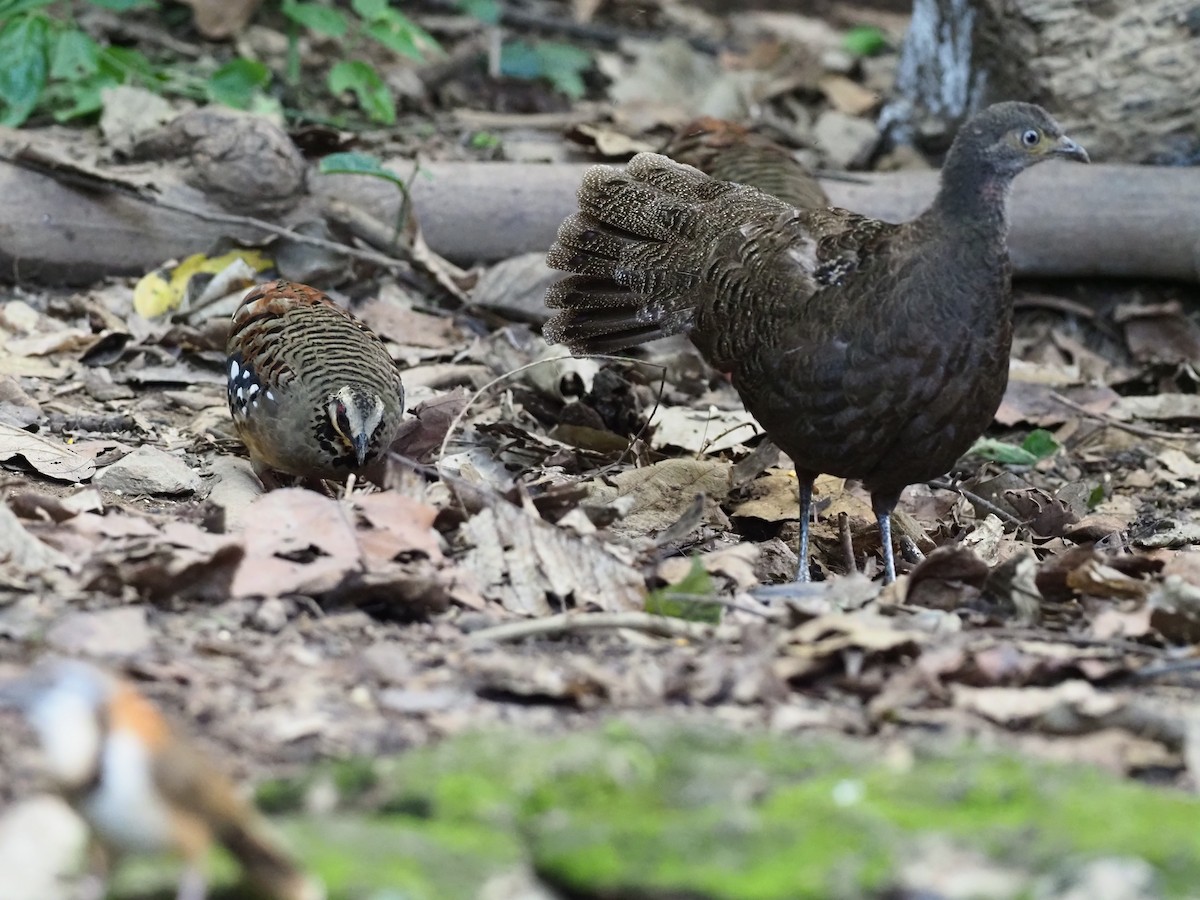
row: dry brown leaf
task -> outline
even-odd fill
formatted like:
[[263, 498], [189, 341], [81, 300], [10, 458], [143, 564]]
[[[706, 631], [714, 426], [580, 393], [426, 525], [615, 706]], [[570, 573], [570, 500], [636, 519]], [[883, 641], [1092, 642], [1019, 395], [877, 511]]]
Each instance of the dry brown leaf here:
[[1066, 388], [1052, 385], [1013, 381], [1009, 385], [994, 419], [1002, 425], [1009, 426], [1025, 423], [1049, 428], [1080, 416], [1078, 411], [1054, 399], [1053, 394], [1057, 393], [1084, 407], [1090, 412], [1099, 415], [1103, 414], [1122, 398], [1111, 388], [1106, 386], [1081, 386]]
[[90, 347], [102, 339], [104, 335], [96, 335], [90, 329], [74, 328], [64, 328], [23, 338], [8, 340], [5, 344], [5, 349], [12, 354], [22, 356], [45, 356], [62, 352], [74, 353]]
[[238, 33], [250, 20], [257, 9], [261, 4], [261, 0], [183, 0], [184, 3], [192, 8], [196, 27], [207, 38], [218, 40], [230, 37]]
[[651, 445], [656, 448], [674, 447], [693, 453], [714, 454], [743, 445], [760, 434], [761, 430], [754, 418], [743, 409], [721, 410], [711, 406], [707, 411], [683, 406], [670, 406], [659, 409], [650, 423], [655, 429]]
[[381, 492], [358, 496], [354, 502], [354, 508], [368, 525], [368, 529], [358, 531], [358, 542], [363, 552], [369, 559], [380, 563], [389, 562], [402, 555], [417, 553], [439, 563], [442, 557], [438, 536], [432, 526], [438, 511], [432, 506], [392, 492]]
[[440, 448], [451, 425], [467, 404], [470, 394], [464, 389], [459, 388], [442, 394], [421, 403], [412, 412], [412, 416], [405, 419], [391, 447], [393, 452], [418, 460], [428, 459], [431, 453]]
[[579, 536], [550, 524], [523, 509], [499, 501], [472, 517], [462, 528], [465, 539], [472, 545], [461, 564], [476, 577], [485, 596], [498, 600], [509, 612], [538, 616], [555, 613], [572, 597], [577, 608], [592, 607], [606, 611], [640, 609], [645, 592], [644, 579], [629, 563], [615, 554], [616, 549], [591, 536]]
[[572, 126], [567, 130], [566, 137], [582, 146], [593, 150], [603, 158], [627, 158], [639, 152], [658, 152], [659, 144], [633, 137], [621, 131], [612, 128], [586, 123], [580, 123]]
[[[430, 535], [432, 516], [424, 505], [398, 495], [367, 503], [362, 515], [371, 528], [356, 530], [353, 506], [300, 488], [274, 490], [255, 501], [249, 509], [242, 533], [246, 556], [238, 567], [229, 591], [233, 597], [276, 597], [297, 594], [375, 608], [392, 618], [418, 618], [443, 608], [449, 600], [450, 578], [438, 570], [440, 555], [436, 535]], [[397, 521], [408, 512], [412, 521]]]
[[1158, 452], [1157, 457], [1158, 461], [1168, 470], [1170, 477], [1166, 480], [1182, 479], [1195, 481], [1200, 479], [1200, 461], [1176, 448], [1169, 448]]
[[463, 669], [477, 691], [493, 695], [517, 697], [525, 701], [559, 702], [568, 701], [584, 707], [594, 706], [596, 702], [608, 695], [616, 679], [592, 659], [583, 654], [559, 655], [549, 660], [531, 660], [524, 655], [518, 656], [500, 652], [473, 656], [464, 661]]
[[128, 657], [144, 651], [152, 644], [153, 634], [147, 622], [146, 606], [126, 606], [96, 611], [72, 611], [56, 621], [46, 634], [46, 642], [62, 653], [92, 657]]
[[1176, 420], [1192, 421], [1200, 420], [1200, 394], [1163, 393], [1154, 395], [1121, 397], [1113, 403], [1107, 412], [1111, 417], [1123, 421], [1137, 419], [1167, 421]]
[[1145, 605], [1150, 609], [1150, 625], [1168, 641], [1175, 644], [1194, 644], [1200, 641], [1200, 585], [1189, 583], [1177, 575], [1170, 575], [1163, 579], [1162, 584], [1156, 587]]
[[1066, 586], [1079, 593], [1095, 597], [1117, 600], [1129, 599], [1138, 600], [1145, 598], [1153, 588], [1153, 583], [1132, 577], [1110, 566], [1103, 564], [1097, 557], [1092, 557], [1068, 573], [1066, 579]]
[[699, 460], [683, 458], [665, 460], [650, 466], [625, 471], [609, 479], [611, 484], [595, 481], [589, 483], [589, 505], [612, 505], [627, 501], [628, 505], [618, 527], [622, 534], [640, 536], [658, 533], [676, 523], [692, 504], [698, 494], [704, 494], [705, 502], [700, 521], [728, 527], [728, 522], [718, 504], [729, 493], [731, 465], [723, 460]]
[[465, 336], [452, 318], [427, 314], [403, 305], [395, 299], [381, 296], [369, 300], [356, 308], [355, 313], [381, 337], [391, 341], [403, 348], [418, 348], [445, 351], [459, 346], [465, 341]]
[[53, 547], [44, 543], [27, 531], [6, 503], [0, 506], [0, 563], [18, 568], [27, 573], [37, 573], [51, 567], [66, 570], [73, 568], [72, 560]]
[[871, 612], [861, 611], [856, 613], [834, 613], [813, 619], [791, 630], [786, 649], [787, 657], [819, 659], [848, 650], [860, 650], [874, 653], [885, 652], [907, 647], [915, 649], [928, 642], [929, 636], [925, 633], [908, 629], [896, 620]]
[[1200, 358], [1200, 326], [1186, 314], [1178, 300], [1156, 305], [1120, 305], [1113, 313], [1113, 320], [1123, 325], [1127, 344], [1131, 353], [1139, 362], [1157, 364], [1193, 363]]
[[989, 571], [987, 564], [967, 547], [949, 545], [934, 550], [909, 574], [905, 602], [913, 605], [936, 609], [951, 610], [972, 605], [978, 598]]
[[749, 483], [745, 492], [749, 497], [732, 509], [731, 516], [761, 519], [768, 522], [778, 522], [794, 520], [798, 518], [798, 481], [794, 472], [775, 469]]
[[[135, 516], [110, 515], [102, 518], [104, 539], [93, 550], [86, 562], [82, 582], [85, 587], [120, 596], [126, 586], [132, 587], [143, 598], [151, 602], [177, 607], [192, 601], [213, 603], [226, 599], [236, 570], [243, 557], [242, 544], [234, 536], [210, 534], [189, 521], [168, 522], [159, 529], [152, 523]], [[70, 531], [93, 531], [100, 516], [80, 515], [68, 523]]]
[[471, 302], [475, 305], [495, 310], [515, 320], [542, 323], [549, 317], [551, 311], [545, 306], [544, 299], [547, 287], [563, 277], [563, 273], [549, 268], [546, 264], [544, 251], [513, 257], [495, 264], [482, 274], [471, 293]]
[[753, 567], [759, 555], [759, 547], [756, 543], [744, 542], [707, 553], [702, 553], [692, 557], [671, 557], [662, 561], [658, 566], [655, 574], [666, 584], [679, 584], [691, 573], [694, 561], [699, 561], [709, 575], [723, 576], [731, 582], [735, 590], [747, 589], [759, 584]]
[[821, 77], [818, 83], [819, 88], [836, 110], [854, 116], [861, 116], [875, 109], [881, 101], [879, 94], [864, 87], [844, 75], [828, 74]]
[[1031, 724], [1037, 724], [1050, 730], [1072, 732], [1079, 730], [1076, 723], [1081, 719], [1096, 720], [1112, 715], [1124, 707], [1125, 701], [1119, 696], [1099, 691], [1086, 681], [1072, 680], [1048, 688], [1034, 687], [1011, 688], [1003, 687], [975, 688], [956, 684], [951, 689], [953, 705], [1009, 727]]
[[1079, 516], [1062, 498], [1054, 497], [1038, 487], [1029, 487], [1021, 490], [1008, 490], [1003, 493], [1004, 502], [1035, 536], [1045, 539], [1061, 536], [1069, 526], [1078, 521]]
[[6, 461], [19, 456], [41, 474], [56, 480], [77, 483], [93, 476], [96, 470], [95, 461], [79, 454], [63, 443], [46, 439], [10, 425], [0, 423], [0, 461]]

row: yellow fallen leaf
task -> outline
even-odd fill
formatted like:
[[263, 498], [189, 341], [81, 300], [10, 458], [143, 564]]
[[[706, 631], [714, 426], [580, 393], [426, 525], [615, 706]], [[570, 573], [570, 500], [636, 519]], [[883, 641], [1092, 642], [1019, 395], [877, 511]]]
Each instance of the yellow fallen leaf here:
[[240, 259], [255, 272], [261, 272], [274, 266], [273, 260], [259, 251], [250, 249], [237, 249], [212, 258], [203, 254], [195, 254], [174, 265], [163, 266], [140, 279], [134, 290], [133, 304], [136, 312], [146, 318], [154, 318], [178, 309], [189, 295], [196, 277], [216, 275], [223, 271], [231, 264]]

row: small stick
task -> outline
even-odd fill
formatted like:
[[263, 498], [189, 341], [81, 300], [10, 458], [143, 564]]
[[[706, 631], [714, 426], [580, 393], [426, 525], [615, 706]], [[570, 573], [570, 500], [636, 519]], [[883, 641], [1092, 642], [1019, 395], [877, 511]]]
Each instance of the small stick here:
[[1170, 440], [1182, 440], [1196, 436], [1181, 432], [1170, 432], [1153, 429], [1126, 423], [1107, 414], [1094, 412], [1056, 392], [1050, 392], [1049, 395], [1053, 400], [1071, 408], [1090, 418], [1097, 420], [1118, 429], [1140, 436]]
[[1006, 523], [1019, 528], [1024, 526], [1024, 522], [990, 501], [976, 494], [950, 482], [937, 480], [926, 482], [927, 486], [937, 489], [948, 490], [959, 494], [973, 504], [996, 516]]
[[901, 535], [899, 541], [902, 558], [910, 564], [914, 566], [925, 560], [925, 556], [910, 536], [906, 535]]
[[721, 627], [643, 612], [632, 611], [613, 613], [564, 613], [541, 618], [498, 625], [470, 633], [466, 638], [470, 643], [513, 642], [533, 637], [579, 633], [598, 630], [631, 629], [670, 638], [683, 638], [696, 641], [717, 638], [731, 639], [740, 634], [740, 629], [731, 626]]
[[849, 525], [849, 517], [847, 512], [843, 511], [838, 513], [838, 524], [842, 550], [845, 560], [848, 573], [857, 573], [858, 569], [854, 554], [853, 541]]

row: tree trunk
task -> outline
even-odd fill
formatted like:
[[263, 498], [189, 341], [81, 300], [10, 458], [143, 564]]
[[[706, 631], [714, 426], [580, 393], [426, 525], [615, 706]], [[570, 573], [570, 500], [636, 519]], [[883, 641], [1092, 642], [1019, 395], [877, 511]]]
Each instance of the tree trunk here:
[[913, 17], [902, 53], [897, 86], [900, 98], [884, 112], [884, 121], [901, 140], [912, 139], [930, 150], [945, 147], [959, 124], [978, 108], [1000, 100], [1024, 100], [1045, 105], [1086, 148], [1094, 160], [1179, 165], [1200, 164], [1200, 6], [1189, 0], [914, 0]]

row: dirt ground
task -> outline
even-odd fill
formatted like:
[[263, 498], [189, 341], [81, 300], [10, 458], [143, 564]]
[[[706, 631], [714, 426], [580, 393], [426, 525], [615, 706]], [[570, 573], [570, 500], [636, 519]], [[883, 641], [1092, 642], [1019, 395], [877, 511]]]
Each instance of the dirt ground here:
[[[48, 655], [91, 657], [130, 675], [243, 779], [282, 775], [320, 758], [391, 754], [499, 723], [550, 735], [624, 711], [796, 735], [813, 729], [889, 741], [931, 732], [980, 740], [1192, 790], [1200, 777], [1194, 721], [1200, 702], [1193, 648], [1200, 633], [1200, 438], [1196, 435], [1200, 313], [1194, 284], [1019, 283], [1011, 387], [985, 442], [938, 486], [916, 485], [904, 493], [898, 527], [916, 549], [896, 586], [882, 587], [874, 518], [862, 487], [827, 478], [819, 483], [814, 559], [824, 580], [795, 587], [796, 481], [788, 460], [766, 442], [730, 386], [683, 341], [665, 341], [625, 360], [570, 360], [539, 338], [536, 323], [512, 321], [468, 287], [466, 303], [361, 265], [323, 284], [373, 326], [402, 368], [412, 419], [381, 489], [261, 491], [233, 434], [225, 399], [224, 329], [240, 291], [199, 311], [144, 318], [132, 306], [137, 279], [115, 278], [78, 290], [24, 285], [0, 290], [0, 491], [0, 677]], [[463, 76], [424, 112], [407, 114], [389, 148], [444, 156], [523, 158], [562, 141], [560, 128], [537, 130], [507, 103], [563, 104], [545, 88], [505, 84], [490, 98], [488, 129], [499, 145], [468, 144], [478, 128], [450, 114], [461, 93], [477, 86]], [[0, 802], [28, 792], [37, 759], [24, 729], [0, 729]], [[835, 101], [821, 92], [770, 107], [796, 127]], [[887, 67], [875, 61], [853, 69], [852, 81], [873, 90]], [[723, 61], [725, 75], [752, 66], [750, 57]], [[646, 142], [665, 131], [638, 132], [627, 118], [617, 124]], [[888, 28], [903, 26], [900, 15], [874, 10]], [[416, 126], [433, 122], [437, 133], [422, 140]]]

